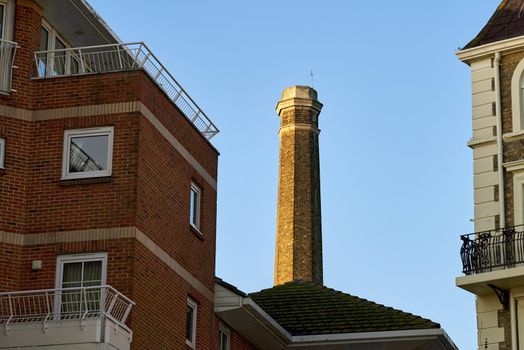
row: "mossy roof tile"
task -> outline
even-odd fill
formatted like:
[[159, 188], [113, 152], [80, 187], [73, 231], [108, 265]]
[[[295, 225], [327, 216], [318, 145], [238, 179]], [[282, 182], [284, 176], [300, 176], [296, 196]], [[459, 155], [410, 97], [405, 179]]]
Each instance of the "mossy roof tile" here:
[[440, 325], [424, 318], [331, 289], [315, 283], [300, 281], [294, 281], [249, 295], [257, 304], [291, 334], [295, 336], [302, 335], [371, 332], [440, 328]]

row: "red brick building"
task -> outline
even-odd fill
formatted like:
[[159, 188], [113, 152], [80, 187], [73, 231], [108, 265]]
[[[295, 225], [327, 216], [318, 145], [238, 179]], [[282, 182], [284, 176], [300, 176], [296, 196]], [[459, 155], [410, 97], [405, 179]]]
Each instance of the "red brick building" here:
[[[370, 349], [379, 344], [386, 349], [455, 349], [440, 324], [325, 288], [321, 284], [298, 281], [296, 275], [286, 284], [248, 295], [215, 277], [217, 167], [218, 152], [209, 141], [219, 130], [144, 43], [123, 43], [84, 0], [0, 0], [0, 349], [201, 349], [240, 350], [301, 348], [314, 349]], [[321, 244], [311, 254], [321, 260]], [[320, 215], [313, 222], [319, 233]], [[319, 194], [316, 180], [311, 190]], [[293, 314], [285, 308], [294, 304]]]
[[[20, 294], [3, 294], [0, 298], [0, 326], [5, 328], [0, 340], [0, 347], [63, 344], [67, 349], [76, 343], [107, 343], [113, 346], [129, 343], [133, 330], [132, 349], [166, 348], [179, 349], [196, 344], [199, 349], [216, 348], [220, 325], [213, 312], [214, 291], [217, 166], [218, 152], [208, 140], [217, 133], [216, 127], [143, 43], [123, 44], [87, 4], [80, 0], [62, 1], [0, 0], [0, 235], [0, 292], [33, 291]], [[97, 335], [104, 326], [95, 323], [102, 319], [89, 317], [100, 309], [112, 317], [117, 336]], [[24, 318], [35, 317], [47, 330], [34, 337], [34, 331], [20, 328]], [[186, 312], [195, 321], [186, 340]], [[83, 339], [76, 332], [79, 317], [84, 324]], [[109, 285], [122, 294], [116, 294], [104, 285]]]

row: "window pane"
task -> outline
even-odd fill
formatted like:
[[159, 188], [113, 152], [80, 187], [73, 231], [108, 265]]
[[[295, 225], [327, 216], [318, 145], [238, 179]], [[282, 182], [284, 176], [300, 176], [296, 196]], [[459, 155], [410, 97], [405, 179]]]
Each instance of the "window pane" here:
[[3, 37], [4, 31], [4, 19], [5, 7], [4, 5], [0, 5], [0, 39], [4, 38]]
[[71, 137], [70, 142], [69, 173], [88, 172], [106, 170], [108, 169], [108, 151], [109, 135], [96, 135], [98, 136], [76, 137]]
[[81, 261], [76, 263], [68, 263], [64, 264], [63, 269], [62, 288], [67, 288], [82, 287], [82, 265]]
[[82, 284], [84, 287], [97, 286], [101, 285], [102, 279], [102, 261], [92, 261], [84, 263], [84, 271]]
[[4, 139], [0, 139], [0, 168], [2, 168], [4, 167], [5, 159], [5, 141]]
[[[39, 77], [44, 77], [46, 76], [47, 68], [47, 54], [45, 53], [43, 54], [39, 54], [38, 61], [38, 73]], [[48, 49], [49, 34], [48, 30], [43, 27], [41, 29], [40, 50], [41, 51], [47, 51]]]
[[193, 342], [193, 326], [194, 310], [192, 306], [188, 304], [187, 306], [186, 319], [186, 339], [190, 341], [191, 342]]
[[196, 191], [192, 188], [191, 188], [190, 207], [190, 219], [192, 224], [196, 226], [197, 222], [196, 219], [197, 209], [196, 204], [197, 206], [197, 195]]
[[229, 350], [229, 343], [228, 334], [222, 330], [220, 332], [220, 339], [219, 346], [220, 346], [219, 350]]
[[[54, 74], [57, 75], [62, 75], [65, 73], [66, 59], [66, 52], [64, 51], [59, 51], [54, 53]], [[66, 45], [58, 38], [56, 38], [55, 43], [55, 50], [62, 50], [66, 48]]]

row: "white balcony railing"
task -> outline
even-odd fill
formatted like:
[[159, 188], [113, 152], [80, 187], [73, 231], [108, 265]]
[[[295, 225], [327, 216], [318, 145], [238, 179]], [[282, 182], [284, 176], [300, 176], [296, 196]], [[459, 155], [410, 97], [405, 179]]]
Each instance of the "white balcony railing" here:
[[140, 69], [144, 70], [148, 75], [165, 93], [172, 101], [209, 141], [220, 131], [187, 93], [178, 82], [167, 70], [145, 44], [141, 42], [136, 43], [116, 44], [35, 52], [35, 62], [39, 78], [104, 73]]
[[12, 71], [16, 52], [18, 45], [16, 42], [9, 41], [0, 39], [0, 93], [9, 94], [12, 90]]
[[98, 319], [109, 319], [117, 326], [131, 334], [132, 333], [125, 323], [135, 303], [110, 286], [97, 286], [93, 287], [56, 289], [29, 291], [0, 293], [0, 327], [8, 336], [11, 329], [28, 324], [42, 324], [44, 329], [51, 323], [59, 321], [61, 322], [78, 320], [82, 327], [87, 320]]

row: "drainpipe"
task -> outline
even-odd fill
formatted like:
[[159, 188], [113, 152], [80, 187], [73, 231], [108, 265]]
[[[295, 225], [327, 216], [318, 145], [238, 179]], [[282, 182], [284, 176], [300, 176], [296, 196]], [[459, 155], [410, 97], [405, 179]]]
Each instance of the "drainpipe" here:
[[500, 213], [499, 217], [500, 223], [500, 228], [505, 228], [506, 224], [505, 215], [504, 177], [503, 170], [503, 153], [502, 122], [501, 99], [500, 76], [500, 62], [501, 56], [500, 52], [496, 52], [494, 63], [496, 103], [496, 122], [497, 144], [497, 157], [499, 184], [499, 199]]

